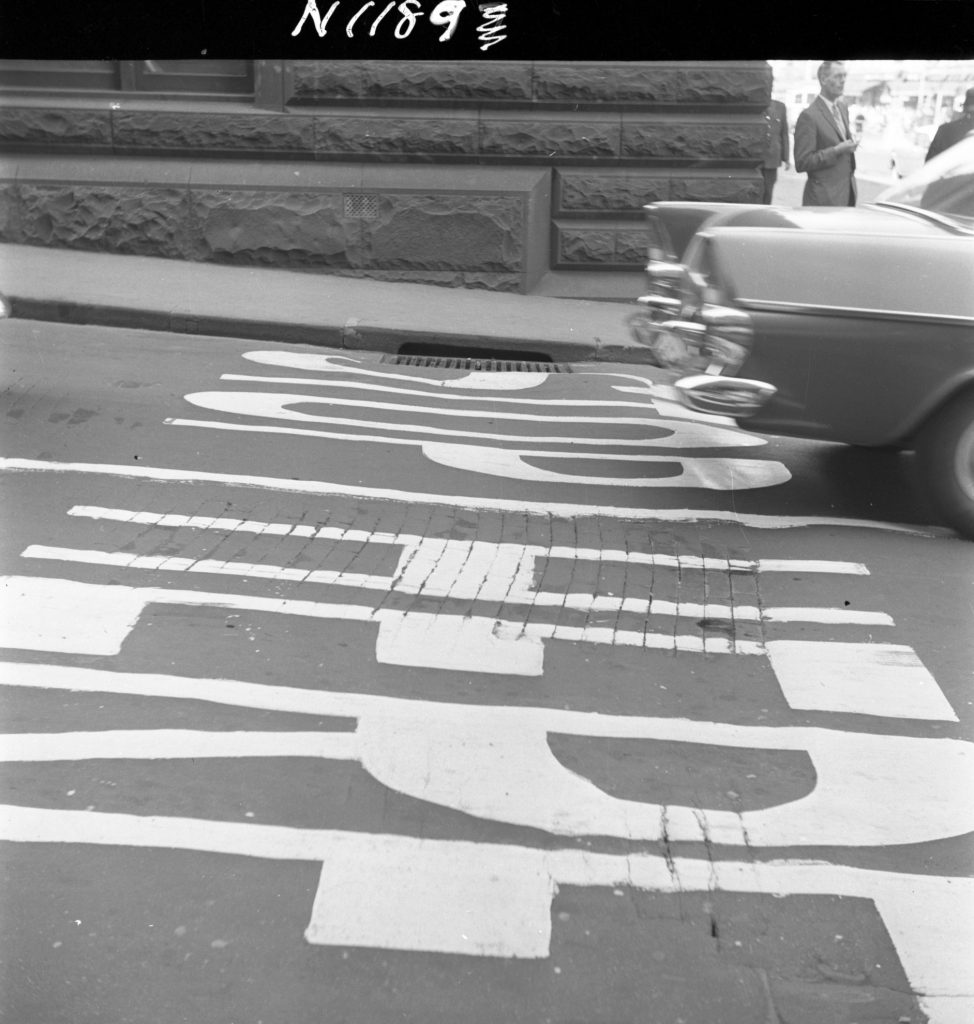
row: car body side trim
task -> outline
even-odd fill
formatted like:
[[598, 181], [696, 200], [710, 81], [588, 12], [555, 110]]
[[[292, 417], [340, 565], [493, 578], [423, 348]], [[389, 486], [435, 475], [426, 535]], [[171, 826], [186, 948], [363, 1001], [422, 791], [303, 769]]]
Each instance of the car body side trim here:
[[974, 231], [966, 225], [959, 223], [951, 217], [908, 204], [877, 201], [871, 205], [876, 205], [886, 211], [894, 212], [903, 216], [920, 217], [946, 229], [956, 235], [971, 235]]
[[845, 307], [737, 297], [732, 301], [744, 308], [750, 310], [814, 315], [845, 316], [853, 316], [897, 320], [949, 323], [961, 325], [974, 325], [974, 317], [945, 314], [923, 313], [905, 310], [876, 309], [861, 307]]

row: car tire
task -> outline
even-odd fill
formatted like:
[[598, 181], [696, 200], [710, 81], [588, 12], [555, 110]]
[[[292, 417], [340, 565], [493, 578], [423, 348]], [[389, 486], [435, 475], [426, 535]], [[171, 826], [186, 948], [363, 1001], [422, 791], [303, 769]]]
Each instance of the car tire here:
[[916, 455], [922, 482], [944, 521], [964, 537], [974, 540], [974, 392], [967, 392], [949, 403], [929, 420], [917, 436]]

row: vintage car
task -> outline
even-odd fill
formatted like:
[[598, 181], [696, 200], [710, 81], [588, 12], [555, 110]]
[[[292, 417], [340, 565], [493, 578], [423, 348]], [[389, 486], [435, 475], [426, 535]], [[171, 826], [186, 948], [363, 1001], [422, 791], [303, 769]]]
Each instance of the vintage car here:
[[921, 481], [946, 524], [974, 540], [974, 133], [880, 195], [874, 203], [856, 208], [812, 207], [801, 208], [663, 201], [648, 206], [650, 289], [630, 323], [635, 339], [648, 347], [651, 361], [674, 370], [681, 401], [698, 411], [728, 415], [748, 430], [877, 448], [914, 450]]

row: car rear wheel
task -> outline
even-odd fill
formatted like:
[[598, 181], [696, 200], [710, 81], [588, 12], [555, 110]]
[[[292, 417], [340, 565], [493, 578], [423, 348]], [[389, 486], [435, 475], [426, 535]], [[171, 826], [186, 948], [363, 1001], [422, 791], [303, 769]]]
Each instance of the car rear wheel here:
[[923, 482], [945, 522], [966, 538], [974, 539], [974, 393], [968, 392], [948, 404], [925, 425], [917, 438], [916, 453]]

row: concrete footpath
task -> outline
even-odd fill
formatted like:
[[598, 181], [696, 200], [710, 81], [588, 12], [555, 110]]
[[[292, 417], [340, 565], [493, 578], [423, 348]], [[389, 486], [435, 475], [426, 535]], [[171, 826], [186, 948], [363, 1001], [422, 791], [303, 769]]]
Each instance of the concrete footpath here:
[[407, 283], [395, 283], [279, 269], [236, 267], [155, 258], [17, 245], [0, 245], [0, 291], [10, 300], [14, 316], [20, 318], [320, 345], [335, 348], [397, 352], [403, 344], [448, 345], [463, 349], [543, 355], [558, 361], [587, 360], [646, 362], [645, 350], [632, 341], [625, 321], [637, 308], [634, 303], [529, 296]]

